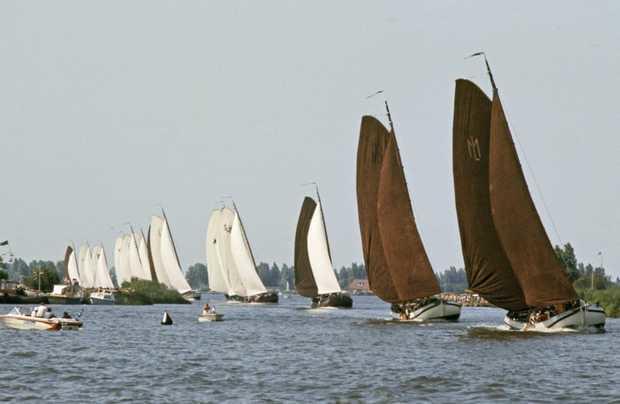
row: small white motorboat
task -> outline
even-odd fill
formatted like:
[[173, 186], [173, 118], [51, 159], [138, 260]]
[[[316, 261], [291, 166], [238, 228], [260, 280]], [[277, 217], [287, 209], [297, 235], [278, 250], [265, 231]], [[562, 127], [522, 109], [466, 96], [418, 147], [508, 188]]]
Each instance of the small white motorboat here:
[[198, 318], [198, 321], [201, 322], [222, 321], [224, 316], [223, 314], [212, 312], [204, 314], [203, 312]]
[[201, 313], [197, 320], [200, 322], [223, 321], [223, 316], [225, 315], [216, 312], [215, 307], [209, 306], [208, 302], [207, 304], [205, 304]]
[[114, 294], [110, 291], [104, 290], [102, 291], [92, 292], [90, 295], [90, 303], [94, 305], [113, 305], [115, 302]]
[[44, 306], [39, 306], [33, 310], [32, 314], [25, 314], [21, 312], [19, 308], [15, 307], [7, 315], [0, 315], [0, 322], [9, 328], [21, 330], [39, 330], [56, 331], [61, 329], [61, 324], [60, 319], [53, 317], [49, 317], [49, 309]]

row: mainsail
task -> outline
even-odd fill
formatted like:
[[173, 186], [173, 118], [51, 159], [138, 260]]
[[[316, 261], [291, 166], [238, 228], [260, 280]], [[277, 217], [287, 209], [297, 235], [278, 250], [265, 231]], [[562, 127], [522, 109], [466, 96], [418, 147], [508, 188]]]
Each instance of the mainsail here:
[[94, 268], [91, 249], [88, 245], [81, 245], [79, 251], [78, 258], [78, 262], [80, 277], [80, 285], [85, 288], [89, 288], [92, 287], [92, 278], [94, 274]]
[[215, 233], [217, 252], [223, 275], [228, 286], [228, 290], [227, 294], [230, 296], [248, 296], [248, 294], [238, 270], [232, 253], [231, 244], [231, 236], [233, 224], [236, 214], [230, 208], [221, 208], [220, 215]]
[[138, 242], [136, 238], [136, 234], [132, 230], [128, 235], [128, 253], [130, 270], [132, 278], [147, 280], [151, 280], [150, 271], [147, 273], [145, 270], [139, 251]]
[[314, 297], [318, 295], [341, 292], [340, 288], [333, 269], [329, 250], [329, 246], [321, 208], [312, 198], [306, 197], [303, 202], [298, 222], [295, 241], [295, 279], [296, 289], [301, 296]]
[[97, 246], [93, 248], [93, 255], [95, 259], [96, 265], [93, 281], [93, 287], [100, 288], [114, 288], [109, 272], [107, 260], [103, 246]]
[[489, 158], [491, 107], [491, 100], [471, 81], [461, 79], [456, 81], [453, 129], [453, 170], [456, 206], [463, 254], [469, 289], [479, 294], [493, 304], [506, 310], [519, 311], [527, 308], [524, 295], [500, 242], [493, 222], [489, 189]]
[[131, 274], [130, 269], [128, 265], [128, 260], [126, 259], [127, 253], [126, 249], [127, 242], [126, 235], [120, 235], [116, 240], [114, 250], [114, 265], [116, 274], [116, 278], [118, 287], [121, 287], [124, 282], [131, 282]]
[[497, 90], [494, 88], [490, 125], [490, 143], [489, 184], [492, 216], [497, 233], [514, 272], [524, 293], [526, 302], [529, 306], [537, 307], [566, 302], [577, 298], [576, 293], [556, 256], [529, 192]]
[[361, 122], [360, 135], [357, 152], [357, 190], [358, 212], [364, 259], [366, 265], [370, 289], [380, 298], [389, 302], [396, 302], [400, 300], [396, 289], [389, 271], [378, 226], [378, 214], [377, 207], [380, 172], [388, 139], [388, 132], [382, 123], [372, 116], [364, 116]]
[[169, 287], [170, 282], [163, 262], [161, 258], [161, 246], [162, 234], [164, 219], [160, 216], [153, 215], [151, 218], [151, 223], [149, 227], [147, 245], [148, 243], [149, 260], [154, 270], [158, 282], [163, 284]]
[[153, 271], [151, 267], [151, 261], [149, 257], [147, 242], [144, 237], [141, 230], [140, 232], [135, 232], [138, 249], [138, 253], [142, 267], [143, 276], [148, 280], [155, 280]]
[[358, 206], [366, 266], [371, 287], [378, 296], [389, 302], [403, 302], [440, 293], [438, 282], [433, 272], [415, 222], [394, 131], [389, 131], [376, 119], [364, 116], [362, 121], [358, 154]]
[[77, 260], [75, 252], [73, 246], [67, 246], [65, 254], [64, 264], [65, 268], [65, 272], [64, 277], [65, 282], [69, 281], [70, 282], [77, 281], [79, 284], [80, 279]]
[[227, 272], [224, 266], [220, 252], [222, 240], [218, 239], [218, 229], [222, 226], [221, 219], [222, 214], [220, 210], [217, 209], [212, 211], [208, 224], [206, 240], [206, 250], [207, 264], [209, 288], [213, 291], [221, 293], [229, 294], [231, 289], [228, 280]]
[[168, 286], [177, 290], [181, 294], [189, 292], [192, 290], [184, 276], [173, 239], [170, 230], [166, 216], [164, 213], [161, 237], [161, 259], [165, 269], [169, 282]]

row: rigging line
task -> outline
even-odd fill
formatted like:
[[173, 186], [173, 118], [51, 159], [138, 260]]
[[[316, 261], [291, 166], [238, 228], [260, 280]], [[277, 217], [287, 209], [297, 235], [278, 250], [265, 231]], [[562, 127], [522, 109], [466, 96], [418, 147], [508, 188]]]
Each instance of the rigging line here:
[[564, 243], [554, 219], [548, 206], [541, 188], [536, 178], [533, 167], [531, 166], [527, 157], [527, 154], [525, 149], [519, 140], [519, 138], [513, 135], [519, 148], [522, 152], [526, 165], [526, 167], [535, 185], [536, 190], [539, 195], [544, 208], [545, 212], [551, 223], [553, 229], [560, 244], [563, 245]]
[[[519, 148], [522, 152], [523, 157], [526, 164], [526, 168], [531, 177], [534, 182], [535, 187], [543, 205], [546, 215], [549, 219], [560, 244], [564, 244], [557, 226], [545, 199], [541, 188], [537, 180], [532, 166], [530, 165], [525, 148], [522, 145], [518, 137], [513, 134], [512, 136], [516, 141]], [[479, 56], [483, 56], [488, 74], [495, 93], [498, 91], [490, 66], [485, 52], [481, 51], [473, 54], [467, 57], [468, 58]]]

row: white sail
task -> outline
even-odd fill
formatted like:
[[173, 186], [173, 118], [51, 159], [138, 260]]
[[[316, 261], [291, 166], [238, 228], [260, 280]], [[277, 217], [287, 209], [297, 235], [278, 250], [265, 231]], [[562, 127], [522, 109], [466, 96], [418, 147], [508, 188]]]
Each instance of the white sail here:
[[192, 290], [184, 276], [177, 254], [168, 223], [165, 217], [164, 218], [161, 236], [161, 258], [171, 287], [175, 289], [182, 294]]
[[329, 253], [327, 237], [322, 214], [321, 206], [318, 202], [311, 220], [308, 231], [307, 244], [308, 256], [313, 275], [317, 286], [318, 294], [325, 294], [341, 292], [341, 289], [335, 275]]
[[142, 261], [141, 261], [137, 242], [135, 233], [131, 232], [128, 236], [128, 253], [130, 269], [131, 274], [132, 278], [134, 278], [146, 280], [150, 280], [150, 272], [147, 276], [144, 272]]
[[96, 266], [95, 269], [95, 274], [93, 280], [93, 287], [98, 288], [108, 288], [112, 289], [114, 286], [110, 276], [109, 271], [107, 260], [103, 246], [97, 246], [93, 248], [93, 255], [95, 259]]
[[80, 285], [85, 288], [92, 287], [92, 275], [91, 255], [91, 251], [88, 245], [82, 245], [79, 249], [78, 259], [78, 263], [80, 278]]
[[223, 275], [228, 286], [228, 290], [227, 294], [230, 296], [248, 296], [247, 292], [234, 260], [231, 248], [231, 232], [234, 219], [236, 215], [230, 208], [222, 208], [220, 211], [219, 223], [215, 231], [217, 251], [221, 266]]
[[141, 231], [136, 233], [135, 233], [138, 249], [138, 253], [142, 266], [142, 271], [144, 278], [148, 280], [152, 280], [150, 260], [149, 259], [147, 244], [145, 239]]
[[164, 219], [159, 216], [152, 216], [151, 223], [149, 228], [148, 243], [153, 264], [153, 265], [158, 282], [167, 286], [167, 287], [171, 287], [166, 270], [161, 258], [161, 244], [163, 225]]
[[221, 211], [218, 209], [212, 212], [209, 220], [206, 239], [206, 252], [209, 288], [213, 291], [221, 293], [229, 294], [231, 290], [228, 280], [228, 275], [221, 258], [219, 244], [223, 241], [218, 239], [217, 235], [218, 231], [218, 228], [222, 226], [221, 219]]
[[114, 254], [114, 263], [117, 283], [120, 288], [124, 282], [131, 282], [131, 273], [128, 265], [126, 244], [127, 246], [126, 237], [123, 235], [118, 237], [115, 243]]
[[71, 281], [72, 282], [76, 281], [81, 284], [80, 280], [80, 276], [78, 268], [78, 263], [75, 250], [72, 249], [68, 260], [67, 269], [68, 274]]
[[255, 264], [246, 235], [242, 226], [238, 212], [235, 212], [235, 214], [232, 226], [230, 240], [230, 247], [235, 265], [241, 278], [246, 291], [246, 296], [251, 296], [267, 292], [257, 273]]

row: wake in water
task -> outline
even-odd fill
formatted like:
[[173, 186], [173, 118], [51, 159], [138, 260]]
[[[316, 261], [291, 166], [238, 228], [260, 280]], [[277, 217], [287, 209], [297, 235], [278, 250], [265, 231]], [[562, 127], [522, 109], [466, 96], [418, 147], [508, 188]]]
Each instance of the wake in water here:
[[588, 329], [578, 330], [567, 329], [560, 332], [546, 332], [526, 331], [528, 332], [513, 330], [505, 325], [494, 326], [490, 325], [479, 325], [481, 326], [470, 327], [468, 328], [466, 337], [469, 338], [504, 340], [520, 339], [524, 339], [542, 337], [554, 335], [556, 336], [571, 335], [597, 334], [606, 332], [604, 330]]

